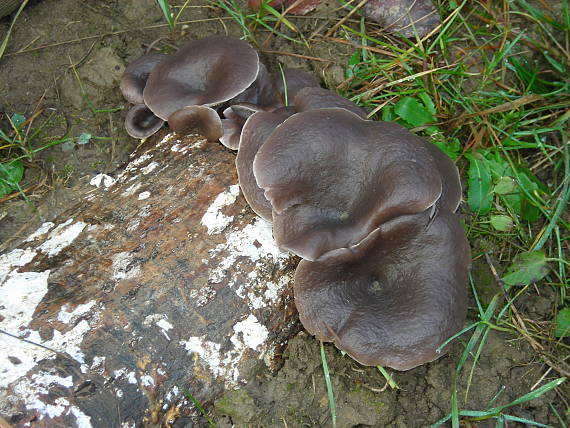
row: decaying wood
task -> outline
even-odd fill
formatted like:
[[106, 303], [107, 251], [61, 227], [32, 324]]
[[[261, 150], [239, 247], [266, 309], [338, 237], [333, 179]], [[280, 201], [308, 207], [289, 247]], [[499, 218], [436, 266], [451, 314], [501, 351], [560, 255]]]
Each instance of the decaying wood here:
[[126, 168], [108, 188], [103, 184], [54, 223], [45, 224], [18, 248], [0, 257], [0, 349], [1, 416], [16, 426], [34, 426], [121, 427], [162, 425], [194, 410], [184, 402], [184, 388], [199, 400], [211, 400], [225, 390], [244, 384], [262, 365], [277, 365], [281, 347], [295, 327], [290, 289], [296, 259], [279, 250], [272, 239], [270, 225], [254, 215], [239, 192], [233, 155], [216, 143], [207, 143], [201, 138], [168, 136], [145, 143], [137, 151]]

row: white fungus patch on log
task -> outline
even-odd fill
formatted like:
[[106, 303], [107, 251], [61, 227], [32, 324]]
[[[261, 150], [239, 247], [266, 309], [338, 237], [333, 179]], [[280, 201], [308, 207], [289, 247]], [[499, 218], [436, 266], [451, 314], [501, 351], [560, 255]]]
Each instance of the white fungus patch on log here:
[[[206, 340], [205, 336], [197, 337], [191, 337], [186, 341], [179, 342], [190, 354], [196, 354], [199, 358], [207, 367], [214, 376], [223, 378], [226, 388], [234, 388], [240, 385], [240, 380], [239, 365], [247, 350], [252, 350], [259, 353], [259, 359], [263, 358], [266, 348], [266, 343], [269, 333], [266, 327], [265, 328], [252, 313], [246, 319], [235, 324], [233, 327], [234, 334], [230, 337], [230, 343], [234, 346], [227, 351], [221, 351], [221, 344]], [[241, 383], [245, 383], [242, 379]]]
[[52, 257], [58, 254], [72, 243], [79, 235], [87, 225], [86, 223], [79, 221], [73, 224], [73, 219], [71, 218], [59, 225], [50, 232], [49, 231], [48, 238], [37, 248], [45, 253], [50, 257]]
[[143, 200], [148, 199], [151, 195], [152, 194], [148, 191], [144, 191], [139, 194], [138, 197], [139, 200]]
[[225, 207], [234, 203], [235, 203], [240, 191], [239, 185], [236, 184], [229, 187], [229, 189], [219, 194], [214, 201], [208, 208], [202, 218], [201, 223], [208, 228], [208, 234], [213, 234], [220, 233], [233, 221], [233, 216], [226, 216], [220, 211]]
[[[38, 411], [40, 420], [45, 416], [52, 417], [73, 413], [77, 420], [77, 427], [91, 427], [89, 418], [63, 398], [58, 398], [51, 404], [44, 403], [39, 397], [47, 392], [53, 384], [72, 387], [71, 377], [62, 378], [43, 371], [24, 377], [42, 360], [55, 358], [58, 353], [64, 354], [82, 364], [84, 360], [84, 355], [80, 348], [84, 335], [93, 328], [87, 320], [83, 320], [64, 331], [54, 328], [49, 339], [42, 339], [39, 332], [29, 327], [36, 309], [47, 293], [50, 270], [39, 272], [20, 272], [19, 268], [24, 267], [32, 261], [37, 254], [38, 250], [50, 257], [58, 255], [74, 241], [88, 225], [79, 221], [74, 223], [72, 218], [52, 229], [54, 223], [45, 223], [25, 241], [30, 242], [50, 232], [43, 243], [36, 248], [16, 249], [0, 257], [0, 273], [6, 274], [0, 283], [0, 300], [3, 304], [0, 308], [0, 327], [11, 335], [0, 335], [0, 349], [7, 350], [0, 355], [0, 388], [6, 388], [10, 385], [27, 407]], [[94, 308], [95, 302], [91, 302], [72, 308], [64, 305], [54, 321], [70, 325], [89, 312], [91, 324], [96, 324], [99, 319]]]
[[90, 180], [90, 185], [100, 188], [102, 185], [105, 189], [110, 187], [115, 183], [115, 179], [107, 174], [100, 173], [96, 175]]
[[9, 253], [0, 255], [0, 285], [4, 282], [10, 273], [16, 270], [16, 268], [24, 266], [30, 262], [38, 254], [34, 249], [29, 248], [27, 249], [15, 249]]
[[121, 252], [114, 255], [112, 259], [112, 269], [113, 271], [112, 278], [118, 281], [125, 279], [131, 279], [137, 277], [140, 273], [141, 269], [139, 265], [134, 262], [134, 257], [132, 253], [126, 252]]
[[38, 237], [42, 236], [48, 232], [54, 225], [54, 223], [52, 222], [44, 222], [35, 232], [28, 236], [28, 238], [23, 242], [31, 242], [38, 238]]
[[93, 300], [87, 303], [79, 305], [70, 311], [67, 304], [62, 306], [57, 318], [57, 320], [63, 323], [68, 324], [76, 321], [80, 317], [90, 312], [97, 302]]

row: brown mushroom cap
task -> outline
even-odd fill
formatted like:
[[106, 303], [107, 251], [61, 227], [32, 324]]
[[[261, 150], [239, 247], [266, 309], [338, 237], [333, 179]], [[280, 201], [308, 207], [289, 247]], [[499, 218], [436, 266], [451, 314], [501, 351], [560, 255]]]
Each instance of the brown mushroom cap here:
[[219, 36], [193, 41], [188, 43], [175, 53], [168, 56], [153, 69], [147, 81], [144, 91], [144, 101], [156, 115], [166, 120], [173, 112], [187, 106], [194, 105], [213, 106], [229, 100], [241, 93], [253, 83], [257, 76], [259, 67], [259, 61], [257, 53], [249, 44], [236, 38]]
[[273, 77], [268, 72], [264, 64], [259, 63], [259, 70], [256, 79], [247, 89], [235, 97], [229, 102], [232, 104], [237, 104], [248, 103], [256, 105], [260, 108], [266, 108], [277, 105], [279, 102], [279, 95], [275, 88]]
[[242, 125], [232, 120], [226, 119], [222, 119], [221, 122], [223, 131], [222, 135], [219, 139], [220, 143], [226, 147], [232, 150], [238, 150], [240, 141], [240, 137], [242, 130]]
[[431, 223], [428, 212], [398, 217], [383, 224], [353, 251], [345, 250], [318, 262], [301, 261], [296, 271], [294, 289], [296, 306], [303, 326], [322, 341], [334, 341], [337, 347], [362, 364], [387, 366], [399, 370], [406, 370], [436, 359], [444, 353], [435, 351], [443, 342], [462, 328], [466, 316], [467, 294], [467, 274], [470, 263], [470, 251], [462, 226], [454, 215], [442, 209]]
[[144, 104], [135, 104], [128, 112], [125, 119], [125, 128], [128, 134], [134, 138], [143, 139], [149, 137], [155, 133], [164, 125], [164, 121], [158, 117]]
[[343, 108], [356, 114], [363, 119], [366, 119], [366, 111], [351, 101], [327, 89], [316, 87], [305, 87], [297, 92], [294, 98], [294, 105], [296, 110], [300, 112], [325, 108]]
[[156, 53], [149, 53], [139, 58], [128, 65], [125, 70], [121, 79], [120, 86], [121, 91], [126, 100], [133, 104], [144, 104], [143, 93], [149, 75], [153, 68], [164, 59], [167, 55]]
[[285, 98], [285, 89], [286, 87], [288, 104], [292, 106], [296, 94], [302, 89], [306, 87], [320, 87], [319, 81], [311, 74], [303, 70], [294, 68], [285, 68], [283, 71], [283, 76], [280, 71], [273, 73], [273, 78], [276, 89], [281, 98], [282, 105], [284, 104]]
[[178, 133], [197, 133], [205, 137], [210, 141], [217, 141], [223, 134], [222, 122], [216, 111], [209, 107], [198, 105], [192, 105], [180, 109], [171, 114], [168, 119], [168, 124], [171, 129]]
[[273, 207], [274, 235], [279, 245], [308, 260], [314, 260], [329, 251], [356, 245], [382, 223], [400, 215], [423, 212], [437, 201], [442, 191], [442, 182], [434, 160], [424, 142], [399, 125], [393, 123], [366, 121], [343, 108], [314, 110], [295, 114], [282, 123], [267, 139], [256, 155], [253, 168], [256, 180]]
[[226, 147], [232, 150], [238, 150], [240, 142], [240, 138], [243, 126], [249, 117], [259, 111], [263, 111], [263, 108], [257, 105], [249, 103], [239, 103], [228, 107], [223, 111], [223, 115], [226, 119], [222, 119], [223, 134], [219, 141]]
[[246, 200], [255, 213], [267, 221], [272, 221], [272, 207], [269, 201], [265, 198], [263, 190], [257, 184], [253, 172], [253, 161], [259, 149], [275, 128], [293, 113], [289, 109], [285, 108], [272, 112], [258, 112], [248, 118], [242, 130], [239, 145], [239, 150], [236, 159], [236, 167], [240, 186], [243, 194]]

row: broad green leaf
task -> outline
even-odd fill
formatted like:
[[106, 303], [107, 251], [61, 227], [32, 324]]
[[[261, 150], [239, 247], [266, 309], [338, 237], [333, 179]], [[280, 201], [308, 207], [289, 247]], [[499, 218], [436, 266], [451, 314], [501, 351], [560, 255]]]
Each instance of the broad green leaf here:
[[513, 262], [508, 268], [502, 279], [505, 284], [509, 286], [522, 285], [527, 285], [535, 282], [545, 277], [549, 270], [545, 254], [541, 251], [534, 251], [532, 252], [520, 253], [514, 258]]
[[3, 196], [12, 192], [18, 189], [18, 183], [22, 180], [24, 173], [24, 168], [23, 164], [19, 161], [11, 161], [13, 162], [0, 163], [0, 196]]
[[555, 325], [555, 329], [554, 333], [555, 337], [566, 337], [570, 336], [570, 308], [565, 307], [559, 311], [554, 321]]
[[512, 218], [506, 215], [494, 215], [490, 217], [490, 222], [493, 228], [499, 231], [503, 231], [503, 232], [511, 230], [513, 226], [513, 223]]
[[492, 196], [491, 191], [491, 176], [487, 160], [480, 153], [474, 153], [465, 155], [469, 161], [468, 180], [468, 204], [471, 210], [480, 214], [487, 214], [491, 209]]
[[173, 14], [171, 10], [171, 7], [168, 1], [169, 0], [157, 0], [159, 5], [168, 24], [171, 30], [175, 29], [174, 28], [174, 21]]
[[416, 98], [410, 97], [404, 97], [397, 102], [394, 107], [395, 113], [407, 123], [413, 126], [421, 126], [434, 121], [434, 117], [425, 106], [420, 103]]
[[447, 143], [439, 141], [432, 141], [432, 143], [438, 147], [442, 151], [453, 160], [457, 159], [461, 150], [461, 144], [457, 138], [453, 138]]
[[436, 113], [436, 108], [434, 103], [430, 96], [425, 92], [422, 92], [418, 94], [418, 96], [422, 101], [424, 105], [427, 109], [430, 114], [435, 115]]
[[561, 63], [552, 58], [546, 49], [543, 53], [543, 54], [547, 61], [552, 65], [555, 70], [561, 73], [565, 73], [565, 66]]
[[513, 177], [503, 176], [496, 183], [493, 189], [493, 192], [500, 195], [511, 194], [518, 191], [518, 187], [516, 182]]

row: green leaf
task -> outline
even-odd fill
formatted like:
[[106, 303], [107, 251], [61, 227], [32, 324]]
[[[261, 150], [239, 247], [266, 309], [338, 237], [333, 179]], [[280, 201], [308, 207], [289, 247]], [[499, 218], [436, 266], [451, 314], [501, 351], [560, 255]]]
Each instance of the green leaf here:
[[410, 97], [404, 97], [397, 102], [394, 107], [395, 113], [407, 123], [413, 126], [421, 126], [434, 121], [434, 117], [425, 106], [420, 103], [416, 98]]
[[354, 66], [359, 64], [361, 60], [360, 57], [360, 53], [359, 51], [355, 51], [351, 56], [348, 61], [348, 65], [350, 66]]
[[554, 321], [555, 325], [555, 329], [554, 333], [555, 337], [566, 337], [570, 336], [570, 308], [565, 307], [559, 311]]
[[491, 176], [487, 160], [480, 153], [474, 153], [465, 155], [469, 161], [468, 182], [468, 204], [471, 210], [480, 214], [487, 214], [491, 209], [492, 196], [491, 191]]
[[10, 119], [13, 125], [18, 129], [20, 128], [25, 121], [26, 119], [23, 115], [19, 114], [16, 113], [15, 115], [14, 113]]
[[532, 251], [534, 252], [519, 253], [514, 259], [512, 264], [510, 265], [502, 279], [505, 284], [509, 286], [522, 285], [527, 285], [535, 282], [545, 277], [549, 270], [545, 254], [541, 251]]
[[381, 113], [382, 111], [382, 120], [385, 121], [393, 121], [395, 117], [393, 107], [391, 106], [387, 106], [383, 108], [382, 107]]
[[173, 30], [174, 28], [174, 22], [173, 15], [171, 9], [171, 7], [168, 1], [169, 0], [157, 0], [158, 3], [168, 24], [170, 29]]
[[565, 71], [565, 66], [561, 63], [552, 58], [548, 52], [549, 51], [544, 51], [543, 54], [547, 61], [552, 65], [554, 69], [560, 73], [564, 73]]
[[513, 223], [512, 218], [506, 215], [494, 215], [490, 217], [490, 222], [493, 228], [497, 229], [496, 230], [505, 232], [511, 230], [513, 226]]
[[77, 137], [76, 142], [79, 146], [80, 145], [88, 144], [92, 137], [92, 135], [88, 133], [82, 133]]
[[436, 113], [436, 108], [434, 103], [430, 96], [425, 92], [422, 92], [418, 94], [418, 96], [422, 101], [424, 105], [427, 109], [430, 114], [435, 115]]
[[21, 161], [11, 161], [13, 162], [0, 163], [0, 196], [6, 195], [18, 189], [18, 183], [22, 180], [24, 173], [24, 167]]
[[459, 154], [461, 151], [461, 144], [457, 138], [454, 138], [449, 141], [450, 142], [434, 141], [431, 142], [436, 146], [454, 161], [458, 158]]
[[518, 191], [518, 187], [516, 182], [513, 177], [503, 176], [498, 180], [493, 189], [493, 192], [500, 195], [510, 194], [514, 193]]

